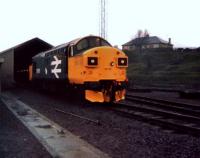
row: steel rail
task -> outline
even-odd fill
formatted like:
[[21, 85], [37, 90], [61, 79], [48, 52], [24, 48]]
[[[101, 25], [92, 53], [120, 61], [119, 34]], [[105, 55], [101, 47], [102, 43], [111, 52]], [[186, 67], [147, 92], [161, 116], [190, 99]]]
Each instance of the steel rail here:
[[135, 98], [143, 99], [149, 101], [155, 101], [161, 103], [167, 104], [174, 105], [181, 107], [183, 107], [191, 109], [198, 110], [200, 111], [200, 104], [199, 106], [194, 104], [190, 104], [181, 102], [170, 101], [168, 100], [158, 99], [147, 97], [132, 95], [129, 94], [125, 95], [129, 98], [131, 97], [132, 99]]
[[193, 116], [184, 114], [181, 114], [173, 111], [169, 111], [165, 110], [152, 107], [148, 107], [148, 104], [147, 106], [143, 106], [136, 104], [131, 104], [125, 103], [127, 104], [121, 104], [121, 106], [119, 107], [128, 108], [126, 109], [137, 111], [149, 113], [157, 115], [162, 116], [169, 118], [172, 118], [180, 120], [188, 121], [192, 121], [196, 123], [200, 124], [200, 117]]
[[[127, 101], [119, 103], [116, 103], [112, 109], [116, 112], [118, 112], [126, 116], [130, 117], [130, 116], [143, 121], [152, 123], [167, 127], [188, 133], [194, 134], [199, 136], [200, 134], [200, 110], [194, 110], [193, 107], [190, 110], [190, 104], [184, 104], [183, 106], [179, 106], [180, 103], [177, 104], [173, 102], [157, 99], [142, 97], [127, 95], [126, 99], [129, 101]], [[137, 104], [133, 104], [133, 102], [142, 103], [141, 105]], [[191, 105], [199, 108], [197, 105]]]
[[[180, 132], [182, 132], [190, 134], [197, 136], [200, 136], [200, 128], [198, 127], [194, 127], [189, 124], [185, 123], [185, 124], [179, 122], [177, 123], [173, 121], [170, 121], [164, 118], [159, 117], [152, 115], [138, 114], [140, 113], [131, 111], [133, 112], [124, 111], [121, 107], [119, 108], [114, 107], [112, 110], [128, 117], [134, 118], [140, 121], [147, 122], [155, 125], [159, 125], [159, 126], [176, 130]], [[120, 106], [122, 105], [121, 103]]]
[[75, 117], [88, 121], [94, 123], [98, 125], [102, 125], [101, 124], [99, 120], [93, 120], [89, 118], [75, 114], [68, 112], [55, 108], [55, 111], [65, 114]]
[[[165, 102], [165, 100], [156, 99], [145, 97], [137, 96], [133, 96], [129, 95], [125, 98], [128, 100], [133, 101], [138, 103], [147, 104], [148, 104], [149, 107], [152, 107], [164, 109], [170, 111], [175, 111], [183, 114], [188, 115], [199, 117], [200, 117], [200, 109], [197, 110], [194, 110], [191, 106], [190, 108], [190, 104], [187, 104], [185, 107], [184, 105], [180, 106], [181, 105], [178, 105], [182, 103], [175, 104], [178, 102]], [[198, 107], [200, 108], [200, 106]]]

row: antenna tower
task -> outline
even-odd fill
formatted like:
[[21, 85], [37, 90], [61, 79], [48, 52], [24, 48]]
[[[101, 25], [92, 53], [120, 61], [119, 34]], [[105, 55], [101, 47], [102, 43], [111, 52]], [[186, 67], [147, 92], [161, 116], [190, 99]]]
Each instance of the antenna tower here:
[[100, 0], [100, 18], [99, 22], [100, 20], [99, 25], [99, 34], [101, 37], [106, 39], [107, 38], [107, 34], [106, 21], [106, 0]]

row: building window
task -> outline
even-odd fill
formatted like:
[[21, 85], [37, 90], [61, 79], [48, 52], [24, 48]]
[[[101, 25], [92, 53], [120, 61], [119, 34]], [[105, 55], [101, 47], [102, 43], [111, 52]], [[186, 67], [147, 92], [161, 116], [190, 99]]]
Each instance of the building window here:
[[159, 44], [155, 44], [154, 43], [153, 48], [159, 48]]

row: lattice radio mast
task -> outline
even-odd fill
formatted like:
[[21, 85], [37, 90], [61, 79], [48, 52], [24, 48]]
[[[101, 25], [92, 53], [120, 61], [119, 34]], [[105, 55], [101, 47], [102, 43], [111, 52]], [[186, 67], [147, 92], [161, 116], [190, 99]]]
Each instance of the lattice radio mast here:
[[106, 0], [100, 0], [100, 18], [99, 22], [100, 20], [99, 25], [99, 34], [101, 37], [106, 39], [107, 37], [107, 28], [106, 24], [107, 26], [106, 19]]

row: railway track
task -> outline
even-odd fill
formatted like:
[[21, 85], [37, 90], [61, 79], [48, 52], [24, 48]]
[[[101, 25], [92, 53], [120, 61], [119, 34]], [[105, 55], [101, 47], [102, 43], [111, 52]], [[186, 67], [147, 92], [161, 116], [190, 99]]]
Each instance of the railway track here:
[[159, 99], [155, 99], [146, 97], [138, 96], [127, 95], [126, 100], [127, 101], [123, 102], [117, 104], [111, 109], [125, 116], [132, 117], [137, 119], [140, 120], [161, 126], [165, 128], [168, 128], [177, 130], [180, 132], [182, 132], [200, 136], [200, 106], [196, 105], [177, 102], [173, 102]]

